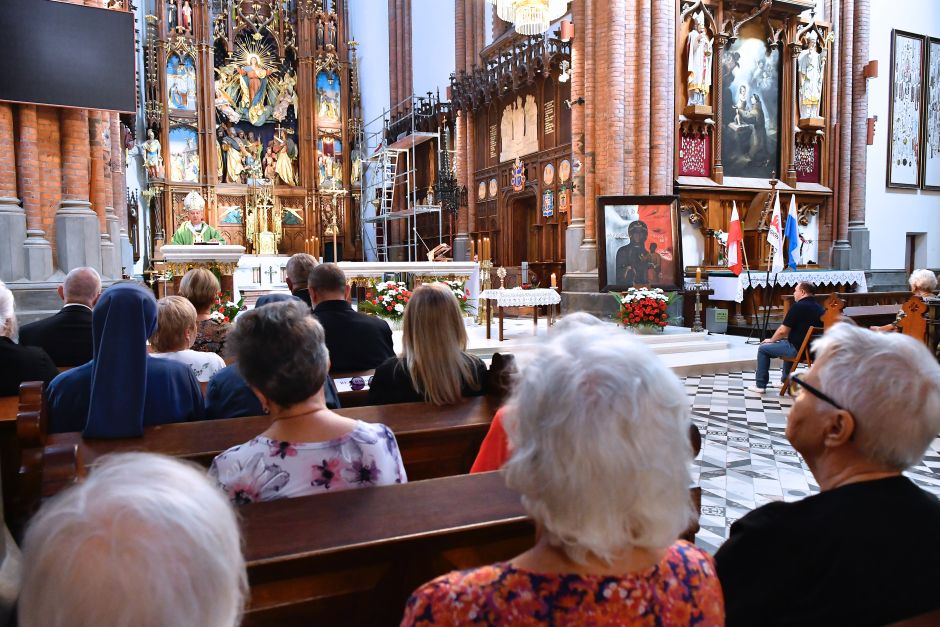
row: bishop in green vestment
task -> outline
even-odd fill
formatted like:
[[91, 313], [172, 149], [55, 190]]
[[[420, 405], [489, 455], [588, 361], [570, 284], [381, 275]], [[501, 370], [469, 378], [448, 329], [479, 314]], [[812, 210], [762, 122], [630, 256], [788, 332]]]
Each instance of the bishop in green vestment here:
[[181, 245], [190, 245], [203, 242], [218, 241], [224, 244], [224, 239], [220, 232], [210, 225], [203, 221], [203, 207], [198, 203], [192, 203], [190, 207], [189, 216], [190, 219], [182, 223], [172, 237], [172, 244]]

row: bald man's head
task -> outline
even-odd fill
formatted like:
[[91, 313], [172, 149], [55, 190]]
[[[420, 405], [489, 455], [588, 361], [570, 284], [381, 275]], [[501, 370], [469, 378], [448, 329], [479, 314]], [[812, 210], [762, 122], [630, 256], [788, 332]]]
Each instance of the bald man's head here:
[[68, 304], [81, 304], [93, 308], [101, 292], [101, 283], [99, 275], [95, 269], [88, 267], [79, 267], [70, 271], [62, 285], [58, 288], [59, 296]]

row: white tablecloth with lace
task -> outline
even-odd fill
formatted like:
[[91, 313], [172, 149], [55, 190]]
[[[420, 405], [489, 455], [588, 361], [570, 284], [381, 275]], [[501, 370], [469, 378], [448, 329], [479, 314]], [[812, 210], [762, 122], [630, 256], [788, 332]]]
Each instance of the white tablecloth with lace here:
[[[833, 270], [829, 271], [797, 272], [783, 272], [776, 274], [776, 286], [795, 287], [798, 282], [806, 281], [818, 286], [843, 284], [854, 285], [857, 292], [867, 292], [867, 281], [863, 271], [852, 271]], [[754, 271], [750, 272], [750, 281], [746, 272], [737, 277], [715, 276], [708, 276], [709, 287], [715, 291], [710, 300], [733, 300], [740, 303], [744, 301], [744, 292], [749, 286], [753, 288], [762, 288], [773, 284], [775, 275], [771, 273], [768, 281], [768, 273]]]
[[547, 305], [554, 305], [560, 303], [561, 299], [560, 295], [556, 290], [545, 288], [532, 289], [524, 290], [520, 288], [513, 288], [509, 289], [490, 289], [482, 291], [479, 295], [479, 300], [491, 300], [496, 301], [496, 305], [502, 307], [523, 307]]

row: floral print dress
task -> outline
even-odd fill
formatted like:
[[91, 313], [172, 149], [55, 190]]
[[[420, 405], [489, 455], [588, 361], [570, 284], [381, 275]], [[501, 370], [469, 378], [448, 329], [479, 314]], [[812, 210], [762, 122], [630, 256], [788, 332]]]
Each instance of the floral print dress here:
[[407, 479], [397, 442], [392, 432], [384, 425], [358, 421], [354, 430], [340, 438], [324, 442], [296, 443], [274, 440], [264, 436], [259, 436], [244, 444], [231, 448], [215, 458], [209, 471], [210, 477], [217, 481], [233, 502], [237, 504], [303, 496], [325, 492], [372, 486], [405, 483]]
[[724, 625], [723, 598], [712, 557], [688, 542], [678, 541], [669, 548], [660, 563], [645, 571], [624, 576], [543, 574], [518, 569], [505, 562], [465, 571], [456, 571], [440, 577], [419, 588], [408, 601], [401, 626], [462, 625], [609, 625], [628, 626], [690, 625], [701, 626]]

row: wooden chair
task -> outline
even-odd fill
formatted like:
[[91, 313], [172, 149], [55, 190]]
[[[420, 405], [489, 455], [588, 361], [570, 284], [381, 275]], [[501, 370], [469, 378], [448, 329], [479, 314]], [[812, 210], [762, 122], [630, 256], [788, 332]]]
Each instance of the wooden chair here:
[[903, 334], [910, 336], [919, 341], [926, 343], [927, 339], [927, 320], [925, 316], [928, 310], [928, 306], [923, 299], [917, 296], [913, 296], [903, 304], [902, 309], [905, 315], [897, 324], [897, 326]]
[[834, 293], [826, 297], [822, 304], [825, 310], [822, 318], [823, 324], [823, 328], [827, 328], [840, 321], [843, 316], [843, 311], [846, 306], [846, 302]]
[[[808, 366], [812, 366], [812, 357], [810, 351], [810, 345], [813, 339], [822, 335], [824, 329], [817, 327], [810, 327], [806, 334], [802, 343], [796, 355], [792, 358], [780, 358], [785, 362], [793, 364], [790, 371], [791, 375], [794, 369], [801, 363], [805, 363]], [[786, 393], [790, 383], [790, 377], [789, 373], [782, 384], [778, 395], [783, 397]]]

